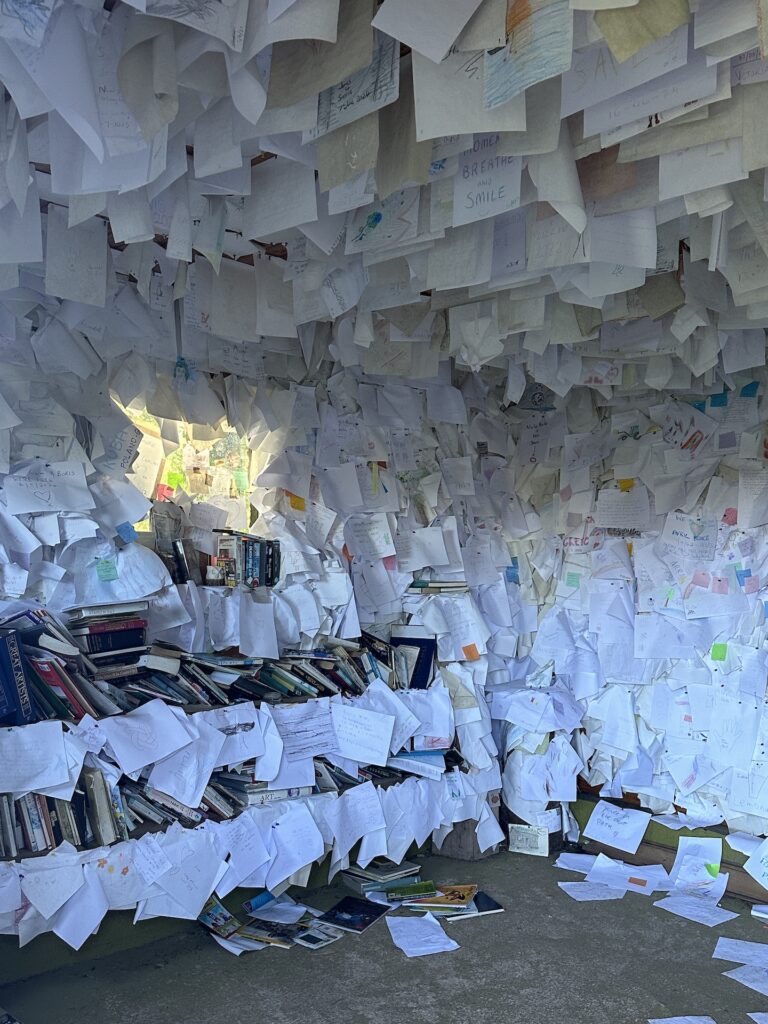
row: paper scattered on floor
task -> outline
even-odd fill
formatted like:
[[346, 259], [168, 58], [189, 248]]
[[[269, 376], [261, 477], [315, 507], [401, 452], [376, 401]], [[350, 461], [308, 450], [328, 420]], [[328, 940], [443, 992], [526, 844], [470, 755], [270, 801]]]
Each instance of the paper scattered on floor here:
[[459, 948], [459, 944], [447, 936], [439, 922], [429, 913], [420, 918], [401, 917], [389, 917], [385, 919], [394, 943], [410, 958], [451, 951]]
[[620, 861], [615, 861], [603, 854], [599, 854], [585, 881], [603, 885], [616, 889], [621, 889], [649, 896], [655, 891], [668, 889], [670, 885], [669, 877], [663, 866], [657, 864], [644, 866], [626, 864]]
[[597, 859], [596, 855], [562, 852], [559, 856], [554, 866], [567, 870], [587, 874], [593, 867]]
[[717, 1024], [711, 1016], [677, 1016], [669, 1018], [656, 1018], [648, 1020], [648, 1024]]
[[673, 895], [654, 903], [654, 905], [693, 922], [713, 927], [736, 918], [738, 914], [723, 909], [700, 897], [681, 895]]
[[750, 965], [745, 965], [728, 972], [725, 972], [723, 976], [738, 982], [743, 985], [768, 997], [768, 970]]
[[580, 902], [613, 900], [623, 898], [627, 890], [612, 888], [606, 885], [584, 881], [585, 882], [558, 882], [559, 887], [573, 899]]
[[669, 1018], [656, 1018], [648, 1020], [648, 1024], [717, 1024], [711, 1016], [677, 1016]]
[[713, 958], [727, 960], [744, 965], [750, 965], [764, 969], [768, 969], [768, 944], [736, 939], [720, 937], [713, 953]]

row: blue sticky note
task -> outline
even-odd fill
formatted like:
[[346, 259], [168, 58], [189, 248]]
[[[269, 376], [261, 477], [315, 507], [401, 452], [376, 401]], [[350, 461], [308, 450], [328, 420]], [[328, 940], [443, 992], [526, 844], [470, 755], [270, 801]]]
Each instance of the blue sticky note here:
[[711, 407], [723, 407], [728, 405], [728, 395], [726, 391], [721, 393], [710, 396], [710, 401]]
[[706, 411], [706, 400], [702, 401], [691, 402], [690, 404], [700, 412], [705, 413]]
[[116, 526], [115, 528], [118, 535], [125, 543], [129, 543], [134, 542], [137, 538], [137, 533], [132, 524], [126, 521]]
[[746, 579], [752, 576], [751, 569], [736, 569], [735, 572], [738, 582], [739, 586], [743, 587]]
[[519, 585], [519, 565], [517, 557], [513, 557], [509, 566], [505, 567], [505, 577], [507, 582], [515, 583]]
[[740, 397], [750, 398], [756, 396], [758, 392], [759, 383], [758, 381], [754, 381], [743, 387], [740, 392]]

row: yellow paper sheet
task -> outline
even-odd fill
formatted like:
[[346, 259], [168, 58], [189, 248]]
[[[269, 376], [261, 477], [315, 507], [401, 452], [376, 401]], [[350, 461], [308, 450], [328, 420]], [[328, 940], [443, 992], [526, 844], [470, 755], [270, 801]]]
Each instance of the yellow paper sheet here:
[[656, 40], [662, 38], [690, 20], [690, 12], [687, 0], [640, 0], [638, 5], [631, 8], [597, 11], [595, 15], [595, 21], [604, 36], [615, 59], [621, 63], [629, 59], [636, 53]]

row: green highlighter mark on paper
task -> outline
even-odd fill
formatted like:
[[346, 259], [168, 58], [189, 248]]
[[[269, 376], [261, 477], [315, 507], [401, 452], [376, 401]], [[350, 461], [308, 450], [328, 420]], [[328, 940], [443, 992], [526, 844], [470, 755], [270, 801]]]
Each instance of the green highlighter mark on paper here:
[[711, 648], [711, 659], [714, 661], [725, 661], [727, 656], [727, 643], [714, 643]]
[[716, 879], [718, 877], [720, 868], [719, 864], [711, 864], [709, 863], [705, 865], [707, 871], [712, 877]]

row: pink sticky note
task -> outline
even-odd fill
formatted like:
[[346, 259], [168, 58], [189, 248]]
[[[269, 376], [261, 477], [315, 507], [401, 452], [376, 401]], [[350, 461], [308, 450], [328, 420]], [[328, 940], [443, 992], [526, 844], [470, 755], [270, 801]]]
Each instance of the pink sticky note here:
[[746, 578], [744, 582], [744, 591], [746, 594], [750, 594], [758, 592], [760, 588], [760, 579], [758, 575], [753, 575]]
[[389, 555], [382, 559], [384, 566], [388, 571], [393, 571], [397, 569], [397, 559], [396, 555]]
[[711, 582], [711, 577], [708, 571], [699, 570], [694, 573], [691, 581], [692, 585], [703, 588], [708, 589]]
[[725, 510], [722, 520], [726, 525], [735, 526], [737, 522], [738, 513], [736, 508], [730, 507]]
[[728, 579], [726, 577], [714, 576], [712, 584], [712, 592], [721, 595], [727, 595], [729, 591]]

